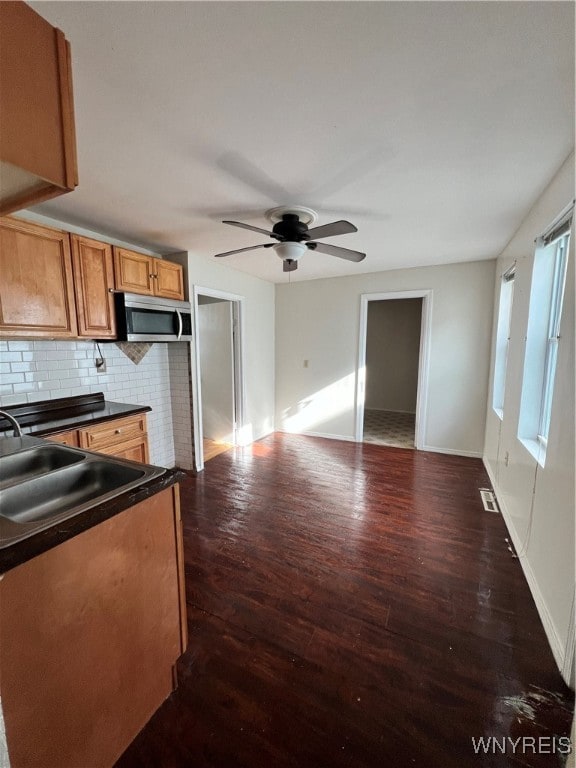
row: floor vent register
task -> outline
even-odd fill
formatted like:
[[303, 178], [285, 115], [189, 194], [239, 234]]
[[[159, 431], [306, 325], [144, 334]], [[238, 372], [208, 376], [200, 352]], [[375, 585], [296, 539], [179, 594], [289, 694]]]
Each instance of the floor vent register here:
[[485, 511], [496, 513], [499, 513], [499, 510], [493, 490], [482, 488], [479, 489], [483, 506]]

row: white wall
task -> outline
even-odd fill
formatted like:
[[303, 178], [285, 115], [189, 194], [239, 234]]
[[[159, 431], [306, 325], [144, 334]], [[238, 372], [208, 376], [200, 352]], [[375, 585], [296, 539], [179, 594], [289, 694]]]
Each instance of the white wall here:
[[106, 363], [106, 373], [96, 373], [94, 361], [98, 354], [93, 341], [25, 341], [0, 341], [0, 406], [102, 392], [107, 400], [125, 403], [152, 406], [152, 412], [147, 414], [151, 464], [174, 466], [174, 455], [167, 343], [153, 344], [141, 362], [135, 365], [114, 343], [100, 344]]
[[386, 410], [410, 413], [416, 413], [422, 305], [422, 299], [410, 299], [372, 301], [368, 303], [366, 345], [366, 380], [365, 403], [366, 409]]
[[172, 254], [169, 259], [182, 263], [188, 271], [189, 295], [193, 296], [194, 287], [212, 289], [243, 297], [243, 336], [245, 392], [246, 407], [244, 435], [257, 439], [272, 432], [274, 428], [274, 355], [275, 299], [274, 284], [246, 274], [222, 264], [212, 257], [190, 251], [183, 254]]
[[423, 433], [425, 449], [479, 456], [483, 447], [493, 303], [494, 260], [459, 264], [391, 271], [278, 285], [276, 293], [276, 347], [277, 351], [276, 424], [278, 429], [353, 439], [355, 432], [355, 392], [361, 294], [426, 289], [432, 290], [432, 331], [429, 372], [428, 409]]
[[[490, 396], [487, 411], [484, 459], [506, 521], [558, 664], [568, 680], [569, 645], [574, 627], [574, 610], [575, 472], [575, 387], [574, 330], [575, 256], [573, 235], [570, 249], [551, 422], [545, 466], [541, 467], [517, 437], [531, 276], [534, 257], [534, 241], [574, 197], [574, 155], [567, 161], [536, 203], [498, 260], [494, 292], [498, 295], [501, 274], [517, 260], [512, 313], [503, 420], [492, 410]], [[492, 387], [493, 363], [492, 358], [490, 388]], [[493, 347], [495, 343], [496, 318], [495, 317]]]

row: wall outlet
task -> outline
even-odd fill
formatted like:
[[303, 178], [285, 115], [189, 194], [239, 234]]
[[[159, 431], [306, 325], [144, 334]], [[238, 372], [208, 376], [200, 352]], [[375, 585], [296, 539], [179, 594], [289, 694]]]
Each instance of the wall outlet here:
[[95, 359], [95, 364], [97, 372], [98, 373], [105, 373], [106, 371], [106, 362], [104, 358], [100, 357], [99, 357]]

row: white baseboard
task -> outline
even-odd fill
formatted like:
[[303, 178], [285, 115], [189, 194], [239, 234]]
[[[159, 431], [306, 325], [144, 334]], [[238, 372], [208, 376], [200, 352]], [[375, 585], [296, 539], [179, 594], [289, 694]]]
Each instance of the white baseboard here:
[[356, 442], [354, 437], [352, 436], [323, 433], [307, 431], [297, 432], [292, 432], [285, 430], [280, 429], [276, 431], [286, 434], [292, 434], [302, 436], [316, 437], [330, 439], [347, 441], [352, 442]]
[[442, 448], [431, 446], [426, 445], [416, 449], [419, 450], [426, 451], [445, 454], [450, 455], [456, 455], [465, 457], [476, 458], [482, 458], [482, 451], [467, 451], [458, 449]]
[[566, 650], [559, 636], [541, 591], [535, 574], [528, 559], [524, 553], [524, 542], [520, 540], [507, 507], [499, 490], [488, 462], [483, 457], [483, 463], [491, 482], [500, 510], [513, 545], [515, 549], [526, 580], [533, 598], [555, 660], [560, 671], [566, 682], [566, 670], [570, 665], [566, 663]]
[[269, 429], [256, 436], [253, 436], [253, 437], [250, 444], [257, 441], [269, 436], [278, 430], [270, 429]]
[[491, 482], [493, 488], [496, 493], [496, 480], [491, 468], [488, 462], [487, 461], [485, 456], [482, 456], [482, 461]]
[[401, 410], [386, 408], [380, 408], [370, 407], [365, 404], [365, 411], [372, 411], [392, 413], [397, 413], [411, 415], [415, 416], [417, 412], [413, 411], [409, 411]]
[[566, 651], [559, 636], [539, 587], [536, 577], [526, 556], [519, 558], [523, 571], [529, 586], [548, 639], [552, 652], [561, 674], [564, 674], [566, 658]]
[[[304, 436], [316, 437], [346, 441], [351, 442], [356, 442], [356, 437], [348, 435], [340, 435], [308, 431], [298, 432], [291, 432], [281, 429], [277, 431], [287, 434], [296, 434]], [[476, 452], [464, 451], [456, 449], [450, 449], [425, 446], [416, 450], [427, 451], [451, 455], [455, 455], [474, 458], [482, 458], [482, 452]], [[377, 445], [369, 442], [365, 445]]]

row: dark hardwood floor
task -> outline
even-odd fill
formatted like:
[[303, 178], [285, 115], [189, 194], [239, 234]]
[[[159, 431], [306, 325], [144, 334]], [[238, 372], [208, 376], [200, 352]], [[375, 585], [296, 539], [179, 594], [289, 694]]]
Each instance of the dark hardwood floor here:
[[[213, 459], [199, 477], [190, 477], [182, 486], [189, 633], [189, 648], [179, 664], [179, 686], [117, 763], [117, 768], [261, 768], [436, 768], [479, 766], [561, 766], [572, 715], [573, 695], [561, 680], [519, 563], [507, 550], [505, 525], [500, 515], [483, 511], [477, 488], [490, 485], [480, 460], [369, 445], [277, 434], [244, 449], [234, 449]], [[497, 736], [500, 746], [476, 755], [472, 738]]]

